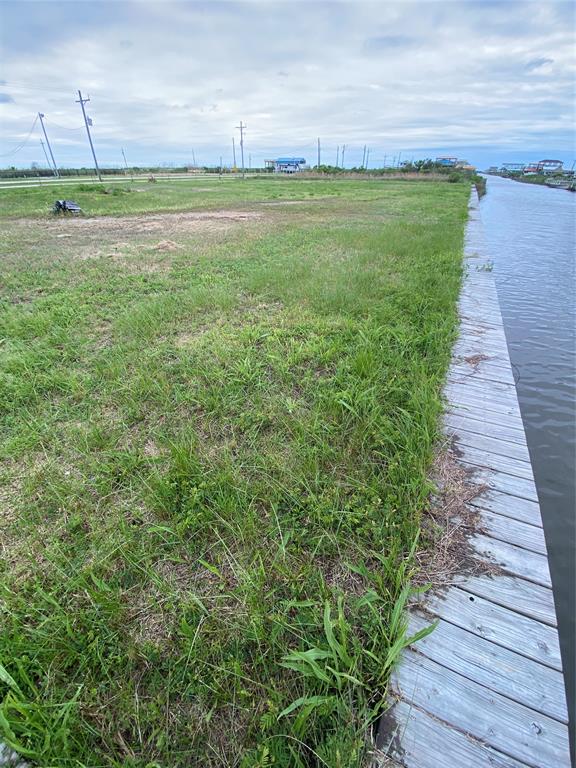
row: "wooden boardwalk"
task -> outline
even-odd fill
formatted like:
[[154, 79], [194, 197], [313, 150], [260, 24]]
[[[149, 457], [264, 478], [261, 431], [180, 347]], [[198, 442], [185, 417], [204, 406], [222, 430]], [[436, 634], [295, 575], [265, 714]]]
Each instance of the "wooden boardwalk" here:
[[438, 619], [437, 629], [406, 652], [391, 682], [395, 702], [380, 730], [379, 747], [391, 758], [385, 763], [414, 768], [570, 768], [566, 701], [553, 595], [539, 507], [493, 275], [483, 251], [481, 222], [476, 193], [472, 193], [465, 249], [466, 271], [460, 299], [461, 326], [445, 390], [446, 402], [445, 431], [461, 452], [460, 460], [486, 489], [472, 503], [478, 512], [482, 533], [471, 538], [477, 558], [499, 566], [496, 575], [460, 576], [444, 593], [424, 596], [425, 615], [416, 606], [409, 620], [414, 632]]

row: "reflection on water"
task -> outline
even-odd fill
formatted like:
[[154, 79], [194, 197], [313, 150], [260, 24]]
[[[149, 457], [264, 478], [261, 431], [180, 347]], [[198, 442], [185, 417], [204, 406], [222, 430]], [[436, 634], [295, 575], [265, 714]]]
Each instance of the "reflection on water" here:
[[575, 293], [576, 195], [567, 191], [520, 183], [495, 177], [488, 177], [488, 192], [481, 205], [485, 239], [492, 260], [511, 358], [517, 380], [517, 389], [542, 511], [557, 610], [571, 721], [574, 726], [575, 654], [574, 586], [576, 581], [574, 560], [575, 540], [575, 370]]

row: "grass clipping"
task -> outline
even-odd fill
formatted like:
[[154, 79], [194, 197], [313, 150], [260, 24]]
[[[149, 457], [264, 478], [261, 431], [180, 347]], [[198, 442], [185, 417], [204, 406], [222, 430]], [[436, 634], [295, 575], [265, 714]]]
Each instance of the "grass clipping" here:
[[421, 521], [421, 537], [422, 547], [416, 554], [417, 567], [414, 581], [417, 586], [430, 585], [433, 590], [449, 586], [457, 575], [485, 572], [487, 566], [476, 557], [468, 539], [472, 534], [481, 532], [479, 511], [469, 503], [485, 491], [485, 486], [474, 482], [472, 471], [467, 469], [459, 462], [457, 449], [453, 443], [445, 443], [437, 452], [432, 469], [432, 479], [438, 489]]

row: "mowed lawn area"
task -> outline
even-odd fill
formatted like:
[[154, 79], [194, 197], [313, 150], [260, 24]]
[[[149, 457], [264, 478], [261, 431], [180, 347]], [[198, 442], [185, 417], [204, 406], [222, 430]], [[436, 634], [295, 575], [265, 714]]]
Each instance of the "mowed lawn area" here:
[[[421, 513], [432, 489], [428, 477], [442, 405], [440, 391], [454, 340], [468, 183], [284, 179], [130, 183], [110, 194], [79, 187], [0, 191], [1, 268], [0, 617], [0, 732], [31, 764], [45, 767], [358, 768], [366, 764], [369, 728], [383, 709], [389, 672], [407, 638], [402, 612], [409, 590]], [[46, 213], [56, 198], [76, 199], [88, 216], [57, 219]]]

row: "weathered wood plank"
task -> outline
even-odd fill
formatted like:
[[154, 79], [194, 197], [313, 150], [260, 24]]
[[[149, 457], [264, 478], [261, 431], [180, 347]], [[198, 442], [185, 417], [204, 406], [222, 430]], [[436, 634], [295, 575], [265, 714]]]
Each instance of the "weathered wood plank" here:
[[493, 749], [482, 742], [434, 718], [427, 713], [403, 700], [399, 700], [394, 706], [391, 713], [394, 723], [392, 728], [388, 728], [385, 736], [381, 737], [382, 747], [404, 768], [524, 768], [526, 763], [517, 761]]
[[[455, 672], [513, 700], [563, 723], [567, 723], [567, 709], [563, 702], [564, 681], [562, 673], [489, 642], [441, 619], [432, 634], [419, 641], [416, 648], [417, 652]], [[412, 635], [430, 625], [429, 619], [415, 613], [410, 619], [409, 630]]]
[[507, 350], [507, 342], [504, 333], [501, 328], [494, 326], [487, 325], [480, 317], [477, 322], [473, 322], [461, 319], [461, 338], [481, 339], [483, 343]]
[[494, 490], [535, 501], [538, 501], [536, 489], [534, 483], [529, 480], [489, 469], [483, 469], [475, 467], [462, 460], [461, 463], [465, 466], [469, 466], [473, 473], [474, 481], [486, 485], [488, 489]]
[[551, 589], [520, 578], [499, 573], [495, 575], [486, 574], [474, 576], [460, 575], [455, 578], [454, 582], [460, 589], [483, 598], [501, 606], [552, 626], [556, 626], [556, 618], [553, 594]]
[[[446, 425], [445, 433], [455, 440], [457, 445], [461, 443], [494, 455], [506, 457], [527, 463], [529, 462], [529, 454], [526, 445], [521, 443], [513, 443], [494, 437], [473, 432], [460, 428], [455, 428], [449, 425]], [[500, 467], [494, 467], [494, 471], [499, 471]]]
[[566, 725], [524, 706], [455, 673], [430, 660], [411, 651], [407, 651], [399, 667], [396, 678], [398, 687], [416, 706], [463, 731], [533, 768], [569, 768], [570, 762]]
[[514, 545], [533, 552], [546, 556], [547, 552], [543, 529], [538, 527], [489, 512], [479, 510], [480, 525], [488, 536]]
[[514, 378], [511, 370], [504, 367], [494, 366], [489, 366], [485, 363], [481, 362], [474, 366], [464, 360], [461, 364], [452, 364], [450, 368], [450, 375], [455, 379], [459, 378], [464, 382], [471, 378], [477, 381], [494, 382], [509, 384], [514, 384]]
[[542, 522], [540, 508], [538, 502], [509, 495], [493, 491], [488, 491], [470, 502], [472, 506], [523, 521], [524, 522], [542, 527]]
[[455, 403], [450, 403], [445, 412], [460, 417], [465, 417], [477, 420], [482, 420], [488, 424], [493, 424], [514, 427], [519, 430], [519, 425], [523, 425], [520, 416], [519, 410], [511, 414], [505, 413], [498, 413], [484, 409], [475, 404], [471, 404], [467, 405]]
[[471, 314], [467, 317], [473, 319], [475, 315], [475, 310], [487, 316], [493, 317], [499, 308], [497, 297], [495, 292], [491, 290], [486, 286], [482, 286], [482, 298], [478, 294], [478, 288], [472, 285], [472, 282], [467, 280], [463, 287], [459, 301], [459, 307], [470, 308]]
[[457, 341], [453, 351], [455, 355], [459, 356], [468, 357], [476, 355], [485, 355], [503, 363], [509, 360], [507, 348], [503, 345], [499, 346], [481, 338], [472, 338], [468, 336]]
[[458, 439], [456, 447], [458, 455], [464, 460], [473, 465], [479, 468], [498, 470], [529, 480], [533, 480], [533, 475], [531, 465], [529, 462], [511, 457], [493, 454], [489, 451], [470, 446]]
[[517, 422], [516, 425], [503, 423], [497, 424], [486, 421], [483, 417], [466, 414], [454, 414], [449, 412], [444, 415], [444, 420], [447, 425], [455, 429], [462, 429], [466, 431], [484, 435], [507, 442], [511, 442], [520, 444], [526, 447], [526, 440], [524, 428], [522, 422]]
[[28, 764], [23, 761], [13, 750], [4, 744], [0, 743], [0, 767], [5, 768], [27, 768]]
[[443, 596], [431, 594], [426, 604], [426, 609], [445, 620], [519, 654], [561, 671], [562, 667], [557, 633], [556, 629], [523, 615], [497, 605], [481, 597], [472, 595], [458, 587], [450, 587]]
[[478, 291], [478, 287], [473, 285], [469, 275], [463, 285], [460, 297], [460, 304], [464, 304], [470, 306], [473, 311], [477, 307], [483, 308], [486, 307], [486, 311], [492, 310], [495, 306], [499, 309], [499, 305], [496, 291], [489, 285], [482, 286], [482, 295], [480, 296]]
[[470, 539], [470, 545], [477, 554], [483, 556], [487, 561], [499, 566], [509, 574], [551, 588], [551, 583], [548, 562], [547, 558], [543, 556], [518, 547], [512, 544], [480, 534], [475, 534]]
[[474, 343], [485, 349], [491, 349], [499, 353], [508, 352], [507, 343], [505, 338], [502, 333], [488, 328], [479, 324], [475, 329], [467, 328], [463, 323], [462, 332], [459, 341], [465, 343]]
[[459, 340], [471, 340], [475, 341], [478, 339], [483, 343], [497, 347], [503, 350], [506, 346], [506, 339], [502, 330], [493, 325], [492, 318], [483, 317], [479, 317], [476, 322], [468, 320], [461, 314]]
[[465, 392], [474, 397], [477, 402], [481, 397], [489, 401], [493, 400], [500, 403], [507, 404], [518, 405], [517, 393], [514, 386], [498, 382], [491, 382], [490, 388], [486, 387], [486, 382], [475, 380], [471, 377], [464, 382], [457, 377], [453, 377], [449, 371], [445, 389], [452, 389], [450, 390]]
[[467, 335], [467, 329], [464, 325], [469, 325], [473, 323], [476, 316], [482, 327], [496, 328], [498, 320], [497, 313], [497, 307], [495, 303], [491, 301], [488, 302], [489, 305], [485, 307], [480, 306], [472, 301], [469, 297], [464, 296], [462, 301], [458, 304], [459, 315], [461, 322], [461, 336]]
[[[495, 410], [494, 406], [497, 406], [496, 410], [501, 409], [503, 405], [511, 408], [515, 408], [519, 413], [518, 398], [514, 389], [502, 389], [497, 392], [490, 393], [485, 386], [486, 382], [475, 381], [472, 379], [468, 379], [464, 382], [459, 379], [452, 377], [448, 372], [448, 378], [444, 387], [444, 393], [450, 402], [454, 396], [458, 397], [459, 395], [467, 398], [471, 403], [480, 403], [487, 402], [493, 404], [492, 410]], [[507, 384], [498, 384], [502, 387], [507, 387]]]
[[488, 357], [479, 360], [476, 358], [461, 358], [454, 356], [451, 362], [451, 368], [462, 368], [466, 367], [469, 373], [489, 373], [493, 372], [495, 376], [505, 375], [508, 378], [502, 383], [514, 383], [513, 372], [510, 364], [503, 363]]
[[486, 355], [495, 361], [500, 361], [504, 365], [509, 359], [508, 352], [502, 348], [500, 349], [495, 349], [479, 342], [475, 339], [471, 339], [467, 337], [456, 342], [453, 351], [454, 355], [467, 357], [481, 354]]
[[446, 402], [453, 406], [466, 407], [485, 411], [497, 415], [501, 413], [509, 415], [516, 415], [520, 418], [520, 411], [517, 399], [507, 400], [506, 402], [502, 402], [489, 397], [485, 390], [472, 391], [467, 387], [465, 388], [460, 385], [451, 385], [449, 382], [445, 387], [443, 393]]

